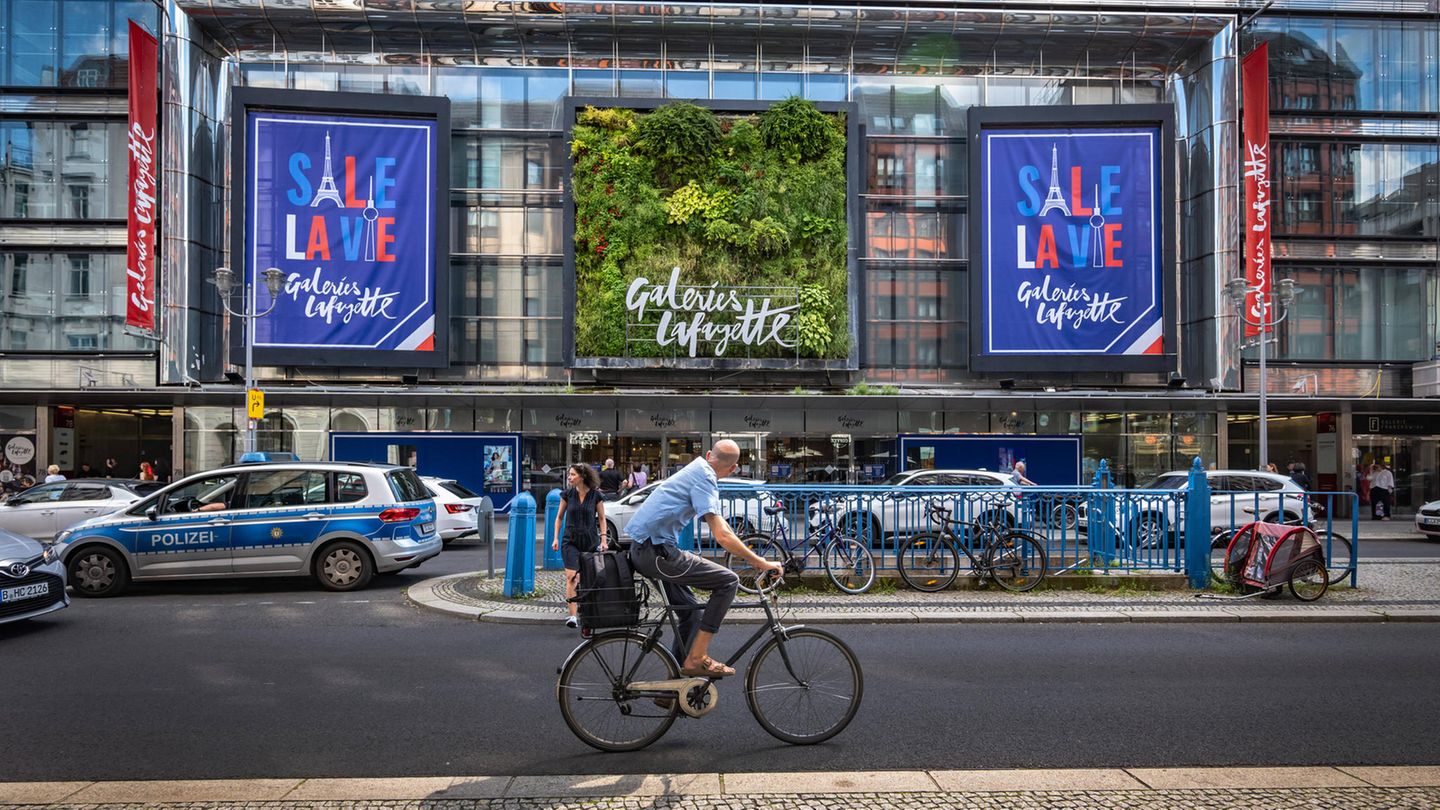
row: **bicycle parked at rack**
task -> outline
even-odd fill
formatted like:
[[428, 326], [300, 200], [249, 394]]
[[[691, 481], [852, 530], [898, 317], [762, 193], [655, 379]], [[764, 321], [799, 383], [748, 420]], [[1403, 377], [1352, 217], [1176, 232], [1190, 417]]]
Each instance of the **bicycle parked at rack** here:
[[[898, 570], [905, 583], [916, 590], [934, 592], [950, 587], [963, 569], [960, 561], [963, 554], [975, 576], [981, 581], [992, 580], [1007, 591], [1022, 592], [1031, 590], [1044, 581], [1047, 567], [1046, 552], [1038, 539], [1024, 531], [1009, 528], [1002, 523], [972, 523], [948, 517], [952, 510], [939, 504], [930, 504], [929, 519], [941, 526], [940, 531], [917, 534], [905, 540], [897, 552]], [[961, 535], [968, 535], [972, 542], [967, 544]]]
[[[750, 533], [739, 538], [757, 555], [782, 564], [786, 575], [799, 575], [805, 571], [813, 555], [817, 555], [831, 582], [844, 593], [863, 594], [873, 585], [876, 575], [873, 553], [864, 543], [852, 535], [844, 534], [834, 522], [835, 504], [827, 501], [809, 507], [819, 519], [804, 537], [791, 538], [783, 504], [775, 504], [764, 508], [764, 513], [771, 518], [771, 531]], [[752, 594], [759, 592], [754, 578], [757, 572], [745, 561], [726, 551], [723, 564], [740, 576], [740, 590]]]
[[[678, 662], [660, 640], [666, 623], [679, 638], [677, 611], [691, 608], [666, 603], [658, 618], [621, 630], [599, 632], [577, 646], [559, 670], [557, 696], [565, 723], [581, 741], [605, 752], [638, 751], [661, 737], [681, 714], [693, 718], [703, 717], [718, 706], [717, 678], [681, 676]], [[733, 667], [757, 641], [761, 644], [745, 671], [745, 696], [751, 712], [765, 731], [788, 744], [818, 744], [841, 732], [856, 715], [863, 695], [863, 675], [856, 655], [841, 639], [821, 629], [782, 625], [777, 615], [777, 589], [782, 579], [775, 577], [759, 591], [766, 622], [724, 663]], [[640, 586], [649, 593], [664, 594], [658, 584], [646, 578]]]

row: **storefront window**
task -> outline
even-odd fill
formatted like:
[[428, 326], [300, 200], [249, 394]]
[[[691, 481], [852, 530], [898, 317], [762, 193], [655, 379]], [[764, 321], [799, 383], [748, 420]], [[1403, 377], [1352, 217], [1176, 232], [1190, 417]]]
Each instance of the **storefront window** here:
[[50, 0], [15, 0], [0, 6], [0, 86], [78, 87], [95, 88], [123, 87], [127, 84], [128, 20], [134, 19], [153, 32], [158, 20], [158, 8], [149, 0], [106, 0], [54, 2]]

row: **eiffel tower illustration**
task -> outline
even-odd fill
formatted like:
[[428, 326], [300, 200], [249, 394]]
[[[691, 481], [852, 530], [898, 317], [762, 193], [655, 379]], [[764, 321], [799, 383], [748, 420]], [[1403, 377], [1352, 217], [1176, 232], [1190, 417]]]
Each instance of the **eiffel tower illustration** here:
[[[1058, 181], [1057, 158], [1057, 147], [1052, 143], [1052, 163], [1049, 192], [1038, 216], [1043, 217], [1053, 209], [1058, 209], [1067, 217], [1072, 215], [1063, 197]], [[328, 169], [328, 156], [327, 158], [327, 171]]]
[[344, 206], [333, 177], [331, 155], [330, 135], [327, 130], [325, 142], [326, 146], [324, 172], [319, 187], [312, 200], [311, 207], [317, 207], [322, 200], [328, 200], [333, 202], [339, 207], [343, 208]]

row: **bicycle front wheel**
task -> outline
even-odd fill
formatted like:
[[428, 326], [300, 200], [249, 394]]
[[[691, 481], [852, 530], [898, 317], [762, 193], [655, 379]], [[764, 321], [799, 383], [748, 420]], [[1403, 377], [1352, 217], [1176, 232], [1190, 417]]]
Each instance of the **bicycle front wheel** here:
[[897, 553], [897, 567], [903, 581], [911, 588], [925, 592], [938, 592], [950, 587], [957, 577], [960, 564], [959, 553], [952, 543], [933, 533], [923, 533], [907, 539], [900, 547]]
[[1035, 589], [1043, 580], [1046, 573], [1047, 561], [1043, 547], [1033, 538], [1020, 532], [1012, 531], [1002, 536], [987, 552], [985, 565], [994, 581], [1007, 591], [1023, 592]]
[[[760, 590], [757, 584], [758, 572], [748, 561], [727, 551], [722, 563], [739, 577], [739, 590], [748, 594], [758, 594]], [[752, 533], [739, 538], [750, 550], [763, 558], [775, 562], [782, 562], [782, 557], [779, 548], [770, 535], [762, 533]]]
[[1316, 532], [1317, 536], [1322, 548], [1326, 550], [1326, 558], [1328, 577], [1328, 585], [1339, 585], [1349, 577], [1352, 571], [1352, 541], [1343, 535], [1321, 529]]
[[757, 651], [746, 673], [746, 696], [751, 711], [760, 725], [773, 736], [788, 743], [800, 745], [816, 744], [831, 738], [845, 728], [857, 713], [863, 694], [863, 678], [858, 660], [848, 646], [836, 636], [818, 629], [801, 628], [771, 638]]
[[636, 692], [629, 687], [632, 682], [668, 680], [679, 678], [679, 669], [671, 654], [657, 645], [645, 651], [643, 636], [631, 633], [612, 633], [594, 637], [574, 653], [562, 668], [557, 688], [557, 695], [564, 721], [580, 740], [597, 749], [609, 752], [633, 751], [643, 748], [661, 737], [675, 721], [679, 711], [674, 701], [663, 707], [653, 694]]
[[863, 543], [853, 537], [837, 536], [826, 546], [823, 561], [828, 577], [841, 591], [851, 594], [861, 594], [868, 590], [874, 582], [876, 575], [873, 554]]

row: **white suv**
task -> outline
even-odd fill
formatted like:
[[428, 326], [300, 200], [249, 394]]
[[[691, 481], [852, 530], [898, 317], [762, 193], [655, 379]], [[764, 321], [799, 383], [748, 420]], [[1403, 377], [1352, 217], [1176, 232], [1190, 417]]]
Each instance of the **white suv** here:
[[[1306, 491], [1286, 476], [1268, 472], [1241, 470], [1210, 470], [1205, 473], [1210, 489], [1210, 519], [1212, 530], [1236, 527], [1252, 521], [1310, 523], [1316, 519], [1316, 505], [1306, 501]], [[1174, 540], [1184, 532], [1184, 500], [1189, 481], [1189, 472], [1181, 470], [1161, 474], [1139, 489], [1174, 493], [1172, 497], [1139, 497], [1130, 513], [1136, 523], [1136, 536], [1140, 545], [1147, 548], [1174, 544]], [[1089, 517], [1083, 503], [1081, 509], [1081, 526], [1088, 529]]]
[[[836, 525], [875, 544], [888, 535], [903, 536], [932, 529], [928, 506], [938, 504], [953, 508], [953, 518], [979, 523], [1016, 523], [1020, 487], [1011, 474], [980, 470], [950, 469], [929, 469], [901, 472], [881, 482], [879, 486], [895, 487], [894, 491], [862, 495], [844, 495], [837, 498]], [[967, 488], [965, 495], [922, 490], [921, 487]], [[995, 488], [993, 492], [978, 491], [973, 488]], [[913, 493], [906, 492], [906, 488], [917, 488]]]

